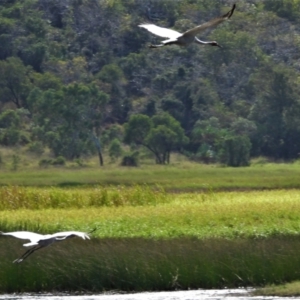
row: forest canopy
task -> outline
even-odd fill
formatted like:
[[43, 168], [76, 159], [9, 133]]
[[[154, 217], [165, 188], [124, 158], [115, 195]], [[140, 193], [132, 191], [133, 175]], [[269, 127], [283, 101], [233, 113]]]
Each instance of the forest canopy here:
[[187, 47], [169, 46], [151, 50], [148, 46], [161, 40], [137, 25], [144, 23], [151, 23], [182, 32], [228, 11], [235, 1], [229, 0], [158, 0], [1, 0], [0, 5], [0, 145], [8, 147], [23, 146], [40, 155], [46, 147], [54, 156], [72, 160], [85, 156], [97, 154], [103, 165], [102, 151], [106, 148], [113, 160], [125, 154], [133, 159], [138, 151], [144, 151], [159, 164], [169, 164], [172, 152], [180, 152], [193, 160], [207, 163], [218, 162], [232, 166], [248, 166], [252, 157], [263, 156], [276, 160], [292, 160], [298, 158], [300, 151], [300, 101], [299, 97], [300, 45], [300, 0], [237, 1], [237, 7], [230, 21], [204, 33], [198, 38], [217, 41], [223, 48], [193, 45]]

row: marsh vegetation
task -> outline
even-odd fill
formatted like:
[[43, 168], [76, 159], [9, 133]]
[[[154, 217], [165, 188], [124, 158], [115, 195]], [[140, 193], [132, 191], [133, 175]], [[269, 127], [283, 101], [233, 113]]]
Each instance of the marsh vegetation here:
[[72, 291], [92, 291], [121, 290], [125, 291], [166, 290], [197, 288], [215, 288], [245, 286], [261, 286], [293, 281], [299, 278], [299, 259], [298, 250], [300, 245], [299, 230], [300, 191], [296, 189], [230, 191], [219, 191], [209, 188], [192, 193], [185, 192], [177, 193], [166, 192], [162, 186], [135, 185], [85, 186], [74, 187], [40, 187], [4, 186], [0, 188], [1, 201], [0, 216], [0, 226], [2, 231], [26, 230], [47, 233], [65, 230], [76, 230], [89, 231], [97, 227], [92, 240], [84, 243], [76, 239], [38, 251], [22, 264], [16, 265], [11, 262], [23, 252], [22, 241], [7, 237], [2, 237], [0, 243], [1, 260], [0, 265], [0, 292]]

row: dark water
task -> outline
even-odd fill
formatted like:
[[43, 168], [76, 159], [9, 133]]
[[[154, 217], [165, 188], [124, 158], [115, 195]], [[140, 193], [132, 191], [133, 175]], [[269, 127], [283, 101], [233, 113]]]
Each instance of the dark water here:
[[70, 296], [68, 295], [43, 294], [39, 295], [0, 295], [0, 299], [15, 300], [31, 300], [29, 299], [38, 300], [192, 300], [196, 299], [203, 300], [219, 300], [223, 299], [232, 300], [257, 300], [274, 299], [278, 300], [295, 299], [300, 299], [300, 298], [291, 298], [252, 296], [250, 296], [251, 289], [235, 289], [227, 290], [195, 290], [187, 291], [165, 292], [142, 293], [128, 294], [110, 294]]

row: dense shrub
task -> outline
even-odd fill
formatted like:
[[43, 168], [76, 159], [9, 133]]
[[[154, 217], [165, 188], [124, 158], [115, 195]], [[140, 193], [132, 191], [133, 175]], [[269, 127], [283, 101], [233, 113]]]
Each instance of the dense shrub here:
[[38, 141], [33, 141], [35, 142], [31, 142], [28, 146], [28, 151], [33, 153], [39, 155], [43, 154], [44, 150], [44, 148], [42, 142]]
[[132, 153], [129, 153], [123, 156], [121, 164], [122, 166], [126, 166], [137, 167], [139, 163], [139, 153], [136, 151]]
[[220, 162], [232, 167], [249, 166], [250, 164], [250, 157], [251, 143], [249, 137], [245, 136], [235, 136], [227, 138], [223, 141], [221, 150], [220, 150], [219, 154], [219, 158]]
[[53, 160], [52, 161], [52, 165], [65, 165], [66, 161], [66, 160], [63, 156], [59, 156]]

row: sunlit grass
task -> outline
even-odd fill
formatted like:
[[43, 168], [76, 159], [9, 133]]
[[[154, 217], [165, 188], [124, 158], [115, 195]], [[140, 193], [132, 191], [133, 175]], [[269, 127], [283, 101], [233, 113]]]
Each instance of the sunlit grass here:
[[300, 296], [300, 281], [293, 281], [293, 282], [281, 284], [279, 285], [271, 284], [273, 285], [267, 285], [266, 287], [260, 288], [254, 291], [252, 295], [259, 296], [257, 295], [266, 296], [289, 297], [295, 297]]
[[94, 228], [98, 228], [94, 235], [101, 238], [113, 237], [117, 238], [134, 237], [157, 238], [174, 238], [184, 236], [203, 238], [208, 238], [267, 237], [281, 235], [297, 235], [300, 229], [300, 190], [275, 190], [273, 191], [226, 192], [215, 192], [180, 194], [169, 195], [166, 202], [164, 197], [157, 196], [155, 204], [134, 203], [121, 206], [94, 206], [78, 208], [70, 206], [66, 209], [60, 208], [51, 208], [35, 210], [21, 209], [0, 211], [0, 227], [4, 230], [30, 230], [44, 232], [50, 232], [60, 230], [74, 229], [88, 231]]
[[32, 209], [65, 208], [80, 208], [91, 207], [114, 206], [116, 207], [129, 205], [133, 206], [140, 205], [155, 205], [158, 203], [164, 203], [169, 201], [170, 197], [163, 189], [158, 186], [152, 187], [145, 185], [135, 185], [128, 187], [122, 186], [93, 186], [89, 188], [59, 188], [55, 187], [45, 188], [14, 186], [4, 186], [0, 187], [0, 199], [3, 199], [0, 203], [0, 210]]
[[[23, 241], [3, 235], [0, 239], [0, 291], [7, 292], [70, 291], [96, 291], [119, 290], [129, 291], [186, 289], [191, 288], [212, 288], [246, 286], [259, 286], [296, 280], [300, 278], [299, 266], [300, 190], [277, 190], [220, 192], [210, 189], [200, 193], [165, 193], [163, 189], [135, 185], [127, 187], [123, 186], [96, 186], [81, 188], [2, 187], [0, 191], [1, 205], [7, 201], [11, 207], [0, 211], [0, 231], [30, 230], [44, 234], [58, 231], [77, 230], [89, 232], [94, 229], [91, 240], [71, 239], [36, 252], [19, 266], [11, 263], [27, 249], [22, 247]], [[104, 197], [105, 201], [96, 200]]]

